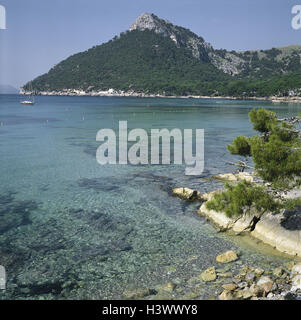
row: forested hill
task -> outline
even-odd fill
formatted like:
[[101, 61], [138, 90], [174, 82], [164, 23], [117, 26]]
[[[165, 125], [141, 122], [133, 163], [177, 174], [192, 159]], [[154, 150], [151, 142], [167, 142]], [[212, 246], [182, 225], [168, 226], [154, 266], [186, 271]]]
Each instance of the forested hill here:
[[214, 96], [223, 95], [255, 96], [299, 94], [301, 86], [301, 46], [294, 46], [283, 48], [267, 50], [240, 52], [221, 50], [216, 50], [202, 38], [187, 29], [173, 25], [169, 21], [160, 19], [152, 14], [143, 14], [131, 25], [130, 29], [106, 43], [92, 48], [84, 52], [76, 54], [56, 65], [46, 74], [34, 79], [31, 83], [24, 86], [24, 90], [28, 91], [31, 85], [36, 93], [53, 91], [57, 92], [68, 89], [74, 89], [89, 92], [103, 91], [110, 89], [148, 93], [158, 93], [168, 95], [210, 95]]

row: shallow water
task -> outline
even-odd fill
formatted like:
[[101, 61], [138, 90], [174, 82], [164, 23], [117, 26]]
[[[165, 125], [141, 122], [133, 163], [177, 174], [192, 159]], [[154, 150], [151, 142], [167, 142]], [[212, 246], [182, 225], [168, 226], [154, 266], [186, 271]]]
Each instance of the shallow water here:
[[[215, 256], [226, 250], [235, 248], [241, 252], [240, 260], [233, 264], [234, 268], [246, 263], [266, 268], [283, 262], [289, 259], [269, 250], [259, 249], [257, 245], [219, 233], [209, 224], [195, 213], [200, 204], [188, 204], [172, 196], [171, 189], [178, 186], [197, 188], [202, 192], [210, 191], [221, 185], [204, 178], [234, 169], [226, 163], [235, 159], [227, 153], [226, 146], [238, 135], [253, 135], [247, 113], [254, 107], [267, 107], [281, 116], [296, 115], [300, 109], [300, 105], [277, 105], [266, 102], [195, 99], [154, 99], [94, 97], [38, 97], [36, 106], [21, 106], [17, 95], [1, 95], [0, 100], [0, 144], [1, 150], [0, 183], [0, 263], [6, 267], [8, 279], [7, 290], [0, 294], [1, 299], [93, 299], [122, 298], [125, 290], [144, 287], [153, 288], [168, 281], [178, 282], [179, 295], [190, 291], [189, 279], [198, 275], [209, 266], [216, 265]], [[128, 120], [128, 128], [142, 128], [148, 131], [152, 128], [205, 129], [205, 171], [201, 177], [185, 176], [185, 166], [170, 165], [142, 166], [123, 165], [101, 166], [96, 162], [95, 153], [100, 144], [95, 141], [97, 130], [104, 128], [118, 129], [119, 120]], [[199, 284], [199, 298], [212, 298], [215, 289], [213, 285], [203, 286]]]

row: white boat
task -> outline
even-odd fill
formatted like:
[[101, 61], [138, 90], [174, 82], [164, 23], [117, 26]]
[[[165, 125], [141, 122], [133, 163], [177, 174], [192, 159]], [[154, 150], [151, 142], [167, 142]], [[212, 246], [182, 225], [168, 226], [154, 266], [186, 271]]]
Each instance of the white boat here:
[[35, 103], [35, 102], [33, 94], [33, 90], [31, 82], [30, 84], [30, 95], [28, 100], [21, 101], [19, 102], [23, 105], [34, 105]]
[[36, 103], [33, 101], [26, 100], [24, 101], [19, 102], [23, 105], [33, 105]]

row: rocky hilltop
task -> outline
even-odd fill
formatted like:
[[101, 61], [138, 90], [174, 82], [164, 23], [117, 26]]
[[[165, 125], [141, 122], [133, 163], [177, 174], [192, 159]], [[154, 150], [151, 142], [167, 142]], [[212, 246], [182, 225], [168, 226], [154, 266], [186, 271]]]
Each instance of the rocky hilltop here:
[[154, 15], [155, 14], [144, 13], [137, 18], [132, 24], [129, 31], [136, 30], [152, 30], [157, 33], [169, 38], [174, 41], [177, 47], [185, 47], [190, 51], [195, 58], [209, 62], [226, 73], [231, 75], [240, 74], [244, 60], [237, 56], [228, 52], [223, 56], [216, 53], [211, 44], [206, 42], [203, 38], [199, 36], [187, 29], [182, 27], [176, 26], [167, 20], [163, 20]]
[[108, 42], [72, 56], [56, 65], [46, 74], [35, 79], [23, 87], [22, 93], [28, 93], [32, 84], [35, 94], [62, 94], [79, 92], [83, 95], [99, 95], [110, 90], [124, 95], [197, 96], [212, 96], [259, 97], [274, 96], [278, 97], [301, 96], [301, 45], [267, 50], [239, 52], [215, 49], [200, 36], [185, 28], [177, 26], [150, 13], [144, 13], [133, 22], [128, 30]]

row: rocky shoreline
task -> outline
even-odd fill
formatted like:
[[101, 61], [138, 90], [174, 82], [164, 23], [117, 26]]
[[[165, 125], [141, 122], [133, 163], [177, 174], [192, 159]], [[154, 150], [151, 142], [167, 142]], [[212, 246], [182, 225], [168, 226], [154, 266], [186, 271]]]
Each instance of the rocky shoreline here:
[[[238, 218], [233, 218], [227, 217], [225, 213], [207, 209], [206, 204], [207, 201], [212, 199], [215, 193], [223, 191], [221, 190], [216, 190], [210, 193], [201, 195], [199, 191], [188, 189], [190, 188], [175, 188], [172, 193], [181, 198], [189, 201], [200, 200], [203, 202], [197, 213], [203, 216], [221, 230], [224, 231], [231, 231], [237, 234], [247, 233], [249, 235], [283, 253], [293, 256], [301, 257], [301, 229], [299, 226], [299, 222], [300, 218], [298, 214], [288, 214], [285, 210], [277, 214], [270, 212], [260, 216], [255, 213], [248, 215], [244, 215]], [[213, 178], [223, 181], [235, 182], [243, 180], [253, 182], [254, 178], [250, 173], [244, 172], [246, 173], [232, 174], [233, 173], [219, 175]], [[296, 190], [286, 195], [286, 198], [290, 198], [293, 199], [300, 196], [300, 190]]]
[[170, 98], [187, 99], [191, 98], [196, 99], [214, 99], [237, 100], [248, 100], [267, 101], [271, 101], [275, 103], [301, 103], [301, 97], [297, 96], [285, 97], [279, 97], [275, 96], [267, 97], [246, 97], [224, 96], [198, 96], [194, 95], [180, 96], [173, 96], [161, 94], [149, 94], [141, 92], [130, 91], [126, 91], [111, 89], [107, 90], [91, 91], [86, 91], [74, 89], [67, 89], [60, 91], [48, 91], [34, 92], [22, 90], [18, 94], [25, 95], [32, 95], [32, 94], [44, 96], [73, 96], [110, 97], [128, 97], [151, 98]]
[[[299, 216], [289, 213], [283, 212], [275, 214], [270, 212], [258, 217], [255, 212], [250, 215], [244, 215], [236, 219], [227, 217], [225, 213], [207, 209], [206, 202], [212, 199], [215, 193], [223, 192], [220, 190], [216, 190], [210, 193], [202, 194], [198, 191], [187, 188], [176, 188], [172, 190], [174, 195], [186, 201], [203, 201], [197, 213], [204, 217], [216, 226], [219, 231], [228, 231], [235, 235], [246, 235], [272, 247], [282, 253], [295, 257], [295, 259], [300, 260], [301, 254], [301, 229], [298, 223]], [[219, 294], [219, 299], [223, 300], [240, 299], [271, 299], [275, 300], [294, 299], [301, 300], [301, 265], [300, 263], [295, 266], [292, 260], [289, 266], [280, 266], [274, 270], [265, 272], [246, 266], [243, 267], [240, 273], [235, 276], [229, 275], [230, 280], [222, 285], [222, 290]], [[223, 181], [236, 182], [243, 180], [252, 182], [257, 178], [248, 172], [236, 174], [221, 174], [213, 178]], [[218, 275], [214, 266], [202, 272], [202, 281], [215, 281], [218, 277], [223, 278], [224, 275]], [[220, 263], [228, 263], [238, 259], [238, 255], [232, 251], [223, 254], [217, 257], [216, 261]], [[286, 195], [287, 198], [292, 198], [300, 197], [300, 190], [295, 190]]]
[[181, 283], [173, 282], [169, 282], [150, 288], [144, 288], [132, 290], [126, 290], [123, 294], [123, 299], [128, 300], [137, 300], [141, 299], [150, 300], [170, 300], [175, 299], [194, 300], [200, 298], [199, 287], [205, 285], [209, 288], [215, 288], [215, 296], [210, 299], [229, 300], [301, 300], [301, 263], [296, 263], [292, 260], [282, 264], [277, 267], [264, 269], [247, 265], [242, 265], [239, 253], [231, 250], [217, 255], [215, 264], [194, 277], [185, 280], [187, 283], [192, 285], [192, 290], [182, 295]]

